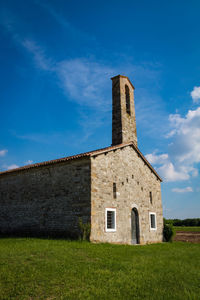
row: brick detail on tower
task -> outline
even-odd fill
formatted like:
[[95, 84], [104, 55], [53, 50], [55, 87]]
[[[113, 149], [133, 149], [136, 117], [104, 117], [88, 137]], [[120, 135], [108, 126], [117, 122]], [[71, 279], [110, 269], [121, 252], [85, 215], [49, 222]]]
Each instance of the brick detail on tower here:
[[117, 145], [122, 143], [133, 142], [137, 147], [137, 139], [136, 124], [135, 116], [134, 93], [134, 87], [130, 81], [128, 77], [119, 75], [112, 78], [112, 136], [112, 145]]

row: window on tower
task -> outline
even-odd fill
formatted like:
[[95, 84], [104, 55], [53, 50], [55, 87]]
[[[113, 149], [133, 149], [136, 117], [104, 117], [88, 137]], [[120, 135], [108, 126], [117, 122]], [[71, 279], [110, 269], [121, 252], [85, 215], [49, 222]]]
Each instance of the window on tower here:
[[130, 115], [131, 115], [130, 106], [130, 91], [128, 85], [125, 85], [125, 89], [126, 103], [126, 112]]

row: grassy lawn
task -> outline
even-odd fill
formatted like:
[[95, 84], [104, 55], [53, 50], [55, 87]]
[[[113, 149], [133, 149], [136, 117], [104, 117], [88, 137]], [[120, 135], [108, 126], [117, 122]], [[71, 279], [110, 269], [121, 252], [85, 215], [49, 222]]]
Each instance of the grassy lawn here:
[[174, 226], [175, 231], [189, 231], [193, 232], [191, 231], [196, 232], [200, 232], [200, 226], [196, 227], [192, 227], [178, 226]]
[[163, 299], [199, 299], [200, 291], [200, 244], [182, 243], [168, 243], [140, 246], [132, 246], [101, 244], [92, 244], [84, 242], [60, 240], [13, 238], [4, 238], [0, 240], [0, 299], [95, 299], [154, 299], [158, 300]]

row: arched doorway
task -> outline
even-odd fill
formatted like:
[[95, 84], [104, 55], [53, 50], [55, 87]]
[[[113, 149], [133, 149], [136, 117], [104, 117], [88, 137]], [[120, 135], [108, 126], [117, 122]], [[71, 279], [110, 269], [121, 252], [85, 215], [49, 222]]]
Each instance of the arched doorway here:
[[132, 244], [139, 244], [139, 219], [138, 210], [135, 208], [133, 208], [131, 212], [131, 234]]

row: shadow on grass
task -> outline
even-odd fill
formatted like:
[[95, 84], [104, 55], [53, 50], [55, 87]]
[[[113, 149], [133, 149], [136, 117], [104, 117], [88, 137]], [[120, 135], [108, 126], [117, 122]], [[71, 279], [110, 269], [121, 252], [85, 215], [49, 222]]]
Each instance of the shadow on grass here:
[[37, 233], [29, 231], [30, 232], [17, 231], [13, 231], [11, 232], [0, 232], [0, 238], [34, 238], [43, 239], [60, 240], [77, 241], [81, 241], [80, 235], [79, 233], [73, 234], [72, 234], [68, 232], [56, 232], [52, 233], [46, 232], [39, 232]]

